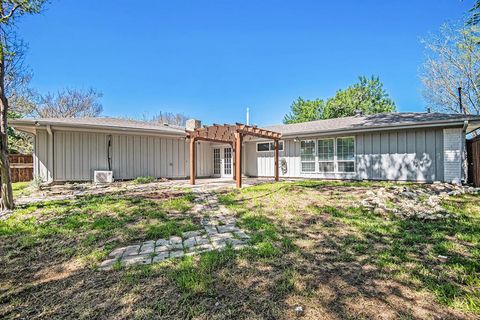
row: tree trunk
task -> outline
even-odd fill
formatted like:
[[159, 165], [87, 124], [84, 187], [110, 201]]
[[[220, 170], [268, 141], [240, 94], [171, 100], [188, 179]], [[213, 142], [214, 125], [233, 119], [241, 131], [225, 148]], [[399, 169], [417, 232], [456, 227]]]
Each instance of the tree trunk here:
[[7, 129], [8, 101], [5, 94], [5, 69], [6, 37], [5, 30], [0, 27], [0, 35], [1, 39], [0, 46], [0, 175], [1, 191], [0, 210], [10, 210], [14, 208], [13, 194], [11, 180], [9, 159], [8, 156], [8, 136]]

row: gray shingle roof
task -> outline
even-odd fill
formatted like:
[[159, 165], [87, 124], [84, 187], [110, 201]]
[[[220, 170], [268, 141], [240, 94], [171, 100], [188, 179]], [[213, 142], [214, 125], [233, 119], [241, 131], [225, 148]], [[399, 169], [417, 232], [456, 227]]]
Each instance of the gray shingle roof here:
[[347, 117], [313, 121], [300, 123], [268, 126], [263, 128], [278, 132], [285, 136], [302, 134], [317, 133], [324, 133], [342, 131], [359, 131], [363, 130], [387, 127], [410, 126], [429, 124], [438, 124], [443, 123], [447, 124], [454, 123], [461, 123], [466, 120], [473, 121], [480, 121], [480, 116], [465, 115], [457, 114], [429, 113], [383, 113], [372, 115]]
[[87, 117], [83, 118], [49, 118], [27, 119], [21, 119], [9, 121], [13, 126], [18, 125], [23, 125], [28, 124], [33, 125], [38, 124], [40, 125], [65, 126], [72, 127], [70, 126], [92, 127], [115, 129], [127, 129], [147, 131], [152, 131], [162, 133], [181, 134], [185, 134], [185, 128], [177, 126], [157, 124], [150, 122], [134, 120], [113, 118], [106, 118]]
[[[292, 136], [306, 134], [325, 134], [352, 131], [358, 131], [374, 129], [389, 128], [393, 129], [397, 127], [409, 126], [445, 124], [445, 126], [454, 124], [459, 126], [466, 120], [476, 122], [468, 128], [472, 130], [480, 127], [480, 116], [453, 114], [431, 113], [383, 113], [374, 115], [346, 117], [333, 119], [321, 120], [293, 124], [268, 126], [262, 128], [280, 133], [284, 136]], [[143, 131], [176, 135], [186, 135], [184, 127], [158, 124], [142, 121], [113, 118], [41, 118], [39, 119], [20, 119], [8, 121], [15, 127], [25, 126], [32, 127], [36, 125], [46, 125], [72, 127], [76, 126], [80, 127], [129, 131]]]

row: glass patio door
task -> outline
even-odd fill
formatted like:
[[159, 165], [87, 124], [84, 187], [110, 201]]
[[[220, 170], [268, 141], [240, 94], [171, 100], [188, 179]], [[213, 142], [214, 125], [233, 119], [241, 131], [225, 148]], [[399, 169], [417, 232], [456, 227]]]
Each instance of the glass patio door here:
[[232, 147], [218, 147], [213, 149], [213, 172], [214, 176], [219, 177], [232, 177], [233, 170], [232, 165]]
[[223, 149], [224, 152], [223, 157], [223, 175], [221, 176], [227, 177], [231, 177], [232, 175], [232, 148], [230, 147], [226, 147], [224, 148]]

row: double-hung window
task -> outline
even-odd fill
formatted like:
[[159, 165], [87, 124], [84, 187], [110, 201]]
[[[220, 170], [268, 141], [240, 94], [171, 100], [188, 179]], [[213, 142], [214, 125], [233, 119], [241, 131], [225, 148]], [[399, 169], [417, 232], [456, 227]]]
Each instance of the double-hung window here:
[[355, 172], [355, 148], [354, 144], [355, 142], [353, 137], [347, 137], [345, 138], [337, 138], [336, 141], [337, 160], [338, 172]]
[[305, 141], [301, 141], [301, 171], [304, 172], [315, 172], [315, 164], [316, 160], [315, 149], [315, 140], [303, 140]]
[[317, 141], [318, 158], [319, 166], [319, 172], [335, 172], [334, 165], [334, 139], [322, 139]]
[[342, 173], [355, 172], [355, 137], [342, 137], [340, 138], [330, 138], [314, 140], [305, 140], [301, 141], [301, 148], [300, 152], [301, 160], [301, 172], [306, 173], [312, 173], [316, 172], [321, 173], [331, 173], [335, 172]]

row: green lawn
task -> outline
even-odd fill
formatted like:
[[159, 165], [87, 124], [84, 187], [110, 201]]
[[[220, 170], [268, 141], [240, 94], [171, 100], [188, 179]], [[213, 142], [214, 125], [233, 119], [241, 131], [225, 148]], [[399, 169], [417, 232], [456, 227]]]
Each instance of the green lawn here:
[[[250, 230], [262, 230], [264, 235], [254, 238], [258, 245], [280, 247], [286, 243], [317, 243], [304, 234], [321, 234], [323, 239], [320, 246], [303, 252], [297, 257], [300, 261], [317, 252], [334, 251], [330, 261], [338, 265], [351, 262], [374, 268], [382, 274], [381, 278], [418, 291], [426, 291], [434, 296], [436, 301], [453, 309], [465, 311], [480, 315], [480, 196], [466, 195], [449, 198], [442, 206], [451, 213], [455, 213], [458, 217], [439, 221], [408, 220], [378, 215], [355, 205], [355, 199], [360, 198], [363, 187], [381, 186], [390, 187], [392, 183], [358, 183], [304, 181], [300, 182], [263, 185], [244, 189], [240, 192], [230, 192], [221, 196], [221, 201], [241, 216], [241, 223]], [[331, 186], [352, 188], [351, 192], [339, 191]], [[448, 256], [447, 262], [442, 261], [440, 256]], [[423, 187], [410, 184], [409, 187]]]
[[25, 196], [29, 194], [30, 194], [31, 191], [29, 189], [31, 182], [15, 182], [17, 183], [12, 183], [12, 186], [14, 197]]
[[[251, 241], [248, 247], [239, 251], [227, 250], [186, 257], [152, 265], [101, 271], [96, 268], [112, 248], [145, 240], [176, 235], [199, 227], [198, 218], [189, 214], [196, 196], [186, 190], [164, 189], [159, 196], [114, 194], [63, 201], [46, 202], [17, 209], [12, 217], [0, 222], [0, 282], [0, 318], [40, 318], [231, 319], [295, 319], [295, 306], [304, 307], [303, 319], [415, 319], [420, 318], [471, 319], [480, 317], [480, 197], [468, 195], [451, 198], [442, 205], [458, 217], [440, 221], [403, 220], [393, 216], [377, 215], [357, 206], [367, 191], [394, 185], [389, 183], [363, 183], [301, 181], [259, 185], [238, 190], [218, 191], [219, 200], [236, 214], [241, 227], [250, 233]], [[409, 187], [421, 188], [425, 186], [409, 184]], [[444, 262], [438, 255], [449, 257]]]
[[[129, 244], [136, 241], [151, 240], [178, 235], [185, 231], [197, 229], [190, 216], [186, 215], [178, 219], [167, 218], [167, 212], [178, 212], [183, 213], [193, 206], [194, 195], [190, 192], [177, 192], [169, 198], [158, 201], [136, 197], [130, 197], [119, 194], [115, 194], [104, 196], [86, 196], [77, 200], [51, 201], [37, 203], [17, 208], [12, 216], [8, 219], [0, 222], [0, 236], [16, 248], [10, 252], [18, 250], [35, 250], [44, 246], [48, 246], [48, 250], [54, 250], [59, 259], [73, 258], [80, 258], [88, 262], [88, 266], [95, 266], [100, 260], [105, 258], [111, 249], [122, 244]], [[16, 191], [21, 192], [22, 188], [16, 185]]]

